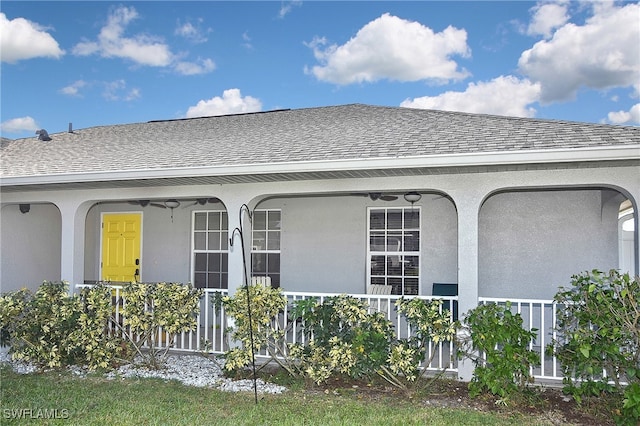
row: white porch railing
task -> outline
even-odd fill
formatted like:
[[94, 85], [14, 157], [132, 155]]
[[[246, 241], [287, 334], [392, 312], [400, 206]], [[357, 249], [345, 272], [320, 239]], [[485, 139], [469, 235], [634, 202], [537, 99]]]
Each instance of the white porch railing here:
[[526, 330], [530, 331], [536, 329], [536, 339], [532, 340], [529, 345], [529, 349], [538, 353], [540, 357], [540, 366], [530, 367], [530, 374], [537, 379], [552, 380], [561, 380], [562, 376], [561, 367], [555, 356], [549, 356], [545, 354], [547, 345], [558, 337], [555, 328], [558, 309], [561, 309], [563, 305], [557, 303], [553, 300], [518, 299], [479, 297], [479, 304], [497, 304], [505, 307], [508, 300], [511, 304], [511, 312], [521, 314], [523, 322], [522, 326]]
[[[227, 326], [227, 319], [222, 305], [217, 310], [212, 302], [216, 294], [227, 295], [227, 289], [207, 289], [200, 300], [200, 309], [197, 319], [198, 326], [195, 330], [178, 334], [175, 339], [173, 349], [190, 352], [207, 352], [220, 354], [226, 351], [224, 335], [224, 331]], [[122, 335], [122, 328], [125, 327], [123, 309], [127, 302], [122, 295], [122, 285], [110, 285], [112, 292], [112, 302], [115, 308], [113, 320], [116, 324], [111, 324], [110, 330], [114, 333]], [[157, 348], [165, 348], [168, 342], [164, 338], [161, 328], [158, 334], [158, 339], [155, 343]], [[93, 286], [91, 284], [79, 284], [75, 287], [79, 289]]]
[[[404, 317], [396, 311], [395, 302], [403, 296], [395, 295], [351, 294], [349, 295], [367, 303], [371, 312], [381, 312], [394, 326], [397, 338], [407, 338], [413, 335], [411, 328]], [[434, 349], [436, 353], [429, 365], [422, 365], [426, 369], [439, 371], [445, 369], [450, 372], [457, 372], [457, 360], [454, 342], [443, 342], [436, 344], [429, 341], [428, 350], [429, 355]], [[289, 310], [295, 301], [313, 298], [317, 298], [322, 303], [327, 297], [338, 296], [338, 293], [325, 293], [291, 292], [284, 291], [283, 293], [288, 302], [283, 315], [285, 325], [289, 316]], [[447, 306], [457, 306], [457, 296], [405, 296], [405, 298], [417, 298], [425, 300], [442, 299], [443, 303], [441, 310]], [[294, 323], [287, 335], [287, 342], [306, 344], [305, 337], [301, 332], [300, 326]], [[454, 319], [454, 309], [449, 309], [451, 318]]]
[[[532, 368], [531, 373], [536, 379], [561, 380], [562, 376], [560, 366], [556, 358], [545, 354], [545, 348], [556, 336], [555, 328], [557, 311], [561, 306], [552, 300], [513, 299], [480, 297], [479, 304], [497, 303], [503, 306], [510, 300], [512, 312], [521, 314], [524, 328], [528, 330], [535, 328], [537, 337], [530, 344], [530, 349], [540, 353], [541, 365]], [[182, 333], [177, 336], [173, 349], [190, 352], [205, 352], [221, 354], [229, 349], [223, 332], [229, 323], [222, 306], [215, 307], [212, 302], [217, 294], [224, 296], [228, 294], [226, 289], [205, 289], [200, 302], [200, 312], [197, 319], [199, 325], [195, 331]], [[370, 311], [381, 312], [393, 323], [397, 338], [406, 338], [412, 336], [412, 330], [405, 318], [396, 311], [395, 302], [402, 296], [392, 295], [352, 294], [351, 296], [368, 303]], [[443, 342], [438, 344], [429, 343], [429, 353], [435, 346], [436, 354], [431, 363], [425, 367], [430, 370], [446, 370], [452, 372], [457, 372], [456, 348], [454, 342]], [[286, 328], [290, 321], [290, 311], [295, 301], [312, 298], [316, 298], [321, 302], [328, 297], [340, 295], [336, 293], [284, 292], [288, 302], [277, 321], [276, 327]], [[124, 325], [123, 307], [127, 303], [122, 296], [122, 286], [112, 286], [115, 309], [114, 321]], [[443, 309], [449, 309], [452, 319], [457, 319], [457, 296], [409, 296], [425, 300], [443, 299]], [[286, 338], [287, 343], [306, 343], [301, 324], [293, 322], [287, 331]], [[166, 343], [159, 335], [157, 344], [159, 348], [165, 347]], [[91, 284], [79, 284], [77, 288], [91, 287]], [[265, 357], [267, 353], [259, 353], [256, 357]]]

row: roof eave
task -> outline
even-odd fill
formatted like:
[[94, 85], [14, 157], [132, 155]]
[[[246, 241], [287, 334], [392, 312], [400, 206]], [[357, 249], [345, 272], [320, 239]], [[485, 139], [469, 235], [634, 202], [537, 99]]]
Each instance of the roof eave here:
[[640, 159], [640, 144], [634, 145], [548, 150], [506, 151], [448, 154], [402, 157], [387, 157], [352, 159], [303, 161], [289, 162], [211, 166], [179, 168], [164, 168], [139, 170], [119, 170], [113, 171], [6, 177], [0, 178], [0, 187], [103, 181], [118, 181], [140, 179], [173, 178], [212, 176], [280, 174], [314, 172], [336, 172], [354, 170], [396, 169], [422, 167], [453, 167], [502, 166], [524, 164], [541, 164], [591, 162]]

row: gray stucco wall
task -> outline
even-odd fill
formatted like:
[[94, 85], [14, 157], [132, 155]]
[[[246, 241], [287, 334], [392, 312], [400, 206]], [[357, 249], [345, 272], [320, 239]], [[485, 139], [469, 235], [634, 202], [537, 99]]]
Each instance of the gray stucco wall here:
[[365, 293], [366, 241], [366, 206], [364, 197], [307, 197], [273, 200], [260, 204], [258, 208], [280, 208], [282, 212], [281, 259], [281, 288], [290, 291]]
[[[400, 199], [394, 202], [372, 201], [365, 197], [348, 196], [344, 197], [302, 197], [271, 199], [258, 204], [259, 209], [272, 208], [281, 209], [283, 227], [281, 237], [281, 277], [283, 290], [295, 291], [365, 293], [366, 286], [367, 207], [385, 207], [406, 206], [406, 202]], [[148, 206], [143, 209], [122, 204], [99, 204], [89, 210], [86, 227], [85, 279], [96, 280], [100, 278], [100, 220], [102, 212], [139, 211], [143, 212], [142, 277], [143, 281], [167, 281], [190, 282], [191, 213], [193, 209], [204, 210], [202, 206], [175, 209], [172, 223], [169, 210]], [[426, 194], [419, 204], [422, 209], [422, 294], [430, 294], [432, 282], [457, 282], [457, 220], [455, 208], [448, 198]], [[208, 204], [206, 209], [223, 209], [222, 204]]]
[[85, 280], [98, 280], [100, 276], [100, 226], [101, 214], [107, 212], [142, 212], [143, 218], [141, 273], [143, 281], [156, 282], [162, 281], [186, 283], [190, 281], [190, 236], [192, 207], [182, 205], [173, 211], [173, 222], [171, 218], [171, 210], [148, 206], [143, 208], [121, 204], [103, 204], [94, 206], [88, 213], [85, 235], [86, 250], [85, 255]]
[[[408, 204], [401, 198], [393, 202], [373, 201], [365, 197], [345, 196], [341, 197], [306, 197], [268, 200], [258, 205], [258, 208], [277, 208], [282, 210], [281, 286], [287, 291], [366, 293], [367, 207], [404, 207]], [[422, 208], [421, 241], [421, 294], [430, 294], [432, 282], [457, 282], [457, 218], [454, 206], [447, 198], [434, 195], [426, 195], [415, 205]]]
[[458, 220], [456, 208], [449, 199], [435, 195], [424, 195], [421, 201], [422, 213], [421, 227], [422, 231], [421, 242], [422, 261], [421, 274], [422, 287], [421, 294], [431, 295], [433, 283], [456, 283], [458, 279], [458, 253], [457, 249], [458, 241]]
[[620, 203], [606, 191], [594, 190], [558, 191], [541, 191], [501, 193], [489, 197], [482, 206], [479, 217], [479, 295], [489, 297], [538, 298], [551, 299], [559, 286], [569, 286], [571, 275], [596, 268], [607, 270], [618, 267], [618, 247], [617, 214]]
[[[532, 298], [552, 298], [559, 285], [567, 285], [572, 274], [593, 268], [610, 269], [618, 266], [618, 220], [619, 194], [598, 190], [562, 190], [500, 193], [490, 196], [482, 206], [479, 217], [479, 283], [481, 296]], [[282, 209], [282, 239], [281, 274], [282, 286], [284, 290], [365, 293], [366, 278], [367, 207], [393, 207], [406, 205], [402, 199], [391, 202], [372, 201], [366, 197], [348, 196], [314, 197], [316, 196], [273, 198], [260, 203], [257, 207]], [[193, 209], [204, 210], [199, 206], [175, 209], [172, 223], [170, 210], [148, 206], [144, 208], [123, 204], [98, 204], [89, 211], [86, 224], [85, 279], [99, 279], [100, 235], [100, 218], [102, 212], [143, 211], [142, 280], [190, 282], [190, 247], [191, 213]], [[421, 294], [431, 294], [432, 282], [457, 282], [457, 215], [455, 205], [445, 197], [425, 194], [418, 204], [422, 210], [421, 237]], [[15, 249], [37, 257], [37, 266], [28, 272], [38, 276], [21, 280], [38, 283], [45, 279], [54, 279], [60, 275], [60, 216], [53, 205], [34, 205], [29, 215], [21, 215], [15, 205], [3, 209], [3, 251], [10, 241], [16, 241]], [[12, 259], [4, 250], [2, 277], [15, 282], [21, 272], [4, 266]], [[26, 220], [33, 212], [36, 224], [28, 224]], [[207, 209], [223, 209], [220, 205], [206, 205]]]
[[[61, 259], [60, 255], [61, 235], [61, 217], [58, 208], [51, 204], [31, 204], [29, 213], [20, 213], [18, 205], [7, 205], [2, 208], [0, 216], [1, 255], [0, 278], [0, 291], [5, 292], [16, 290], [25, 287], [34, 290], [44, 281], [59, 281], [61, 276]], [[21, 260], [25, 266], [16, 268], [14, 263], [17, 259]]]

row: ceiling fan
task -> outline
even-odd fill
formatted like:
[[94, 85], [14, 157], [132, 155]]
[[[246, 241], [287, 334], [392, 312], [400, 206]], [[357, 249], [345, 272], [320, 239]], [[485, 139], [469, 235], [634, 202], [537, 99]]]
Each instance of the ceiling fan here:
[[373, 201], [379, 200], [386, 201], [394, 201], [398, 199], [398, 196], [385, 194], [378, 192], [372, 192], [367, 194], [369, 198]]
[[184, 208], [191, 207], [197, 205], [203, 206], [208, 203], [217, 203], [221, 201], [219, 199], [215, 197], [210, 197], [212, 198], [197, 198], [192, 204], [188, 204], [183, 207]]
[[147, 199], [143, 199], [145, 200], [131, 200], [127, 202], [130, 204], [135, 205], [139, 205], [144, 208], [145, 207], [149, 205], [160, 208], [167, 208], [164, 204], [158, 203], [154, 203]]

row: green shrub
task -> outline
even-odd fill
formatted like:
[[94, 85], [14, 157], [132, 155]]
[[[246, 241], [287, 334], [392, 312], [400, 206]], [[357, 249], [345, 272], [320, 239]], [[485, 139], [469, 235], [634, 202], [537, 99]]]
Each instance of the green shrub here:
[[226, 330], [227, 336], [241, 344], [241, 346], [236, 346], [230, 341], [231, 349], [226, 352], [224, 368], [228, 371], [235, 371], [247, 366], [251, 363], [254, 354], [262, 350], [266, 350], [273, 360], [277, 362], [285, 368], [290, 369], [287, 365], [281, 361], [283, 346], [284, 330], [275, 326], [278, 313], [283, 310], [287, 302], [280, 289], [262, 285], [250, 285], [248, 289], [251, 302], [251, 328], [250, 325], [246, 286], [239, 288], [233, 296], [225, 296], [220, 300], [225, 308], [226, 314], [234, 319], [234, 326]]
[[24, 288], [20, 290], [0, 295], [0, 343], [3, 345], [11, 344], [11, 336], [16, 333], [12, 332], [27, 303], [34, 297], [30, 290]]
[[[343, 295], [326, 298], [322, 304], [315, 299], [297, 301], [291, 316], [301, 318], [303, 331], [309, 344], [305, 345], [292, 345], [291, 355], [297, 359], [304, 374], [319, 384], [338, 374], [342, 374], [355, 378], [379, 376], [394, 386], [406, 390], [427, 372], [427, 368], [420, 370], [421, 366], [430, 364], [438, 349], [437, 343], [450, 340], [455, 334], [455, 326], [446, 310], [441, 312], [441, 300], [399, 299], [396, 303], [397, 312], [404, 316], [413, 332], [411, 338], [397, 339], [392, 323], [380, 312], [370, 313], [366, 303], [350, 296]], [[435, 343], [429, 352], [430, 341]]]
[[390, 353], [390, 343], [393, 338], [393, 327], [381, 312], [369, 313], [367, 303], [346, 295], [325, 298], [322, 304], [315, 298], [297, 302], [292, 311], [292, 317], [302, 319], [302, 329], [308, 343], [304, 346], [299, 344], [291, 345], [290, 350], [291, 356], [298, 360], [301, 369], [307, 377], [319, 384], [336, 374], [343, 374], [353, 378], [372, 377], [388, 360]]
[[529, 344], [536, 336], [535, 330], [529, 331], [522, 328], [522, 319], [520, 314], [515, 314], [511, 311], [509, 302], [504, 306], [493, 304], [481, 305], [469, 311], [463, 321], [465, 325], [465, 333], [470, 337], [462, 340], [459, 345], [459, 355], [466, 356], [472, 359], [475, 365], [473, 377], [469, 385], [470, 394], [475, 397], [486, 390], [495, 395], [505, 398], [522, 391], [529, 383], [533, 382], [533, 378], [530, 374], [530, 368], [540, 363], [539, 355], [529, 349]]
[[617, 420], [619, 424], [631, 425], [640, 423], [640, 383], [636, 382], [632, 382], [626, 387], [623, 394], [623, 403], [620, 415]]
[[403, 389], [407, 389], [409, 383], [413, 383], [420, 377], [426, 375], [427, 367], [420, 370], [420, 366], [429, 366], [438, 351], [438, 343], [447, 342], [453, 339], [456, 333], [456, 323], [451, 320], [449, 310], [441, 310], [442, 300], [437, 299], [431, 300], [424, 300], [416, 298], [408, 299], [401, 298], [396, 303], [397, 312], [403, 315], [406, 319], [410, 328], [413, 332], [411, 338], [394, 340], [391, 344], [387, 365], [381, 367], [379, 373], [385, 380]]
[[[197, 318], [199, 311], [202, 291], [191, 286], [178, 283], [130, 283], [123, 288], [122, 296], [126, 302], [123, 309], [124, 321], [123, 333], [145, 364], [152, 368], [157, 368], [161, 366], [173, 344], [176, 335], [180, 333], [195, 330], [198, 325]], [[157, 347], [159, 341], [162, 347]]]
[[[637, 423], [640, 419], [640, 393], [638, 385], [640, 381], [640, 279], [612, 270], [607, 274], [597, 270], [572, 276], [572, 287], [568, 289], [560, 288], [554, 299], [563, 308], [558, 310], [557, 325], [558, 338], [547, 348], [548, 352], [556, 355], [562, 366], [566, 392], [570, 393], [579, 402], [585, 397], [598, 395], [603, 392], [612, 392], [625, 393], [625, 400], [621, 409], [622, 416], [620, 422]], [[623, 382], [630, 384], [625, 390]]]
[[81, 289], [79, 296], [81, 303], [81, 309], [76, 328], [69, 337], [74, 341], [81, 342], [85, 362], [90, 366], [107, 369], [115, 362], [119, 362], [119, 358], [127, 356], [129, 351], [127, 346], [121, 338], [113, 334], [114, 330], [111, 327], [113, 316], [112, 291], [110, 287], [101, 284]]
[[83, 290], [81, 296], [69, 295], [67, 282], [44, 282], [34, 294], [25, 289], [10, 293], [0, 297], [0, 325], [8, 334], [13, 357], [51, 368], [75, 364], [83, 364], [93, 369], [110, 367], [120, 354], [122, 347], [119, 340], [107, 333], [108, 322], [111, 314], [110, 293], [103, 287], [99, 286]]

